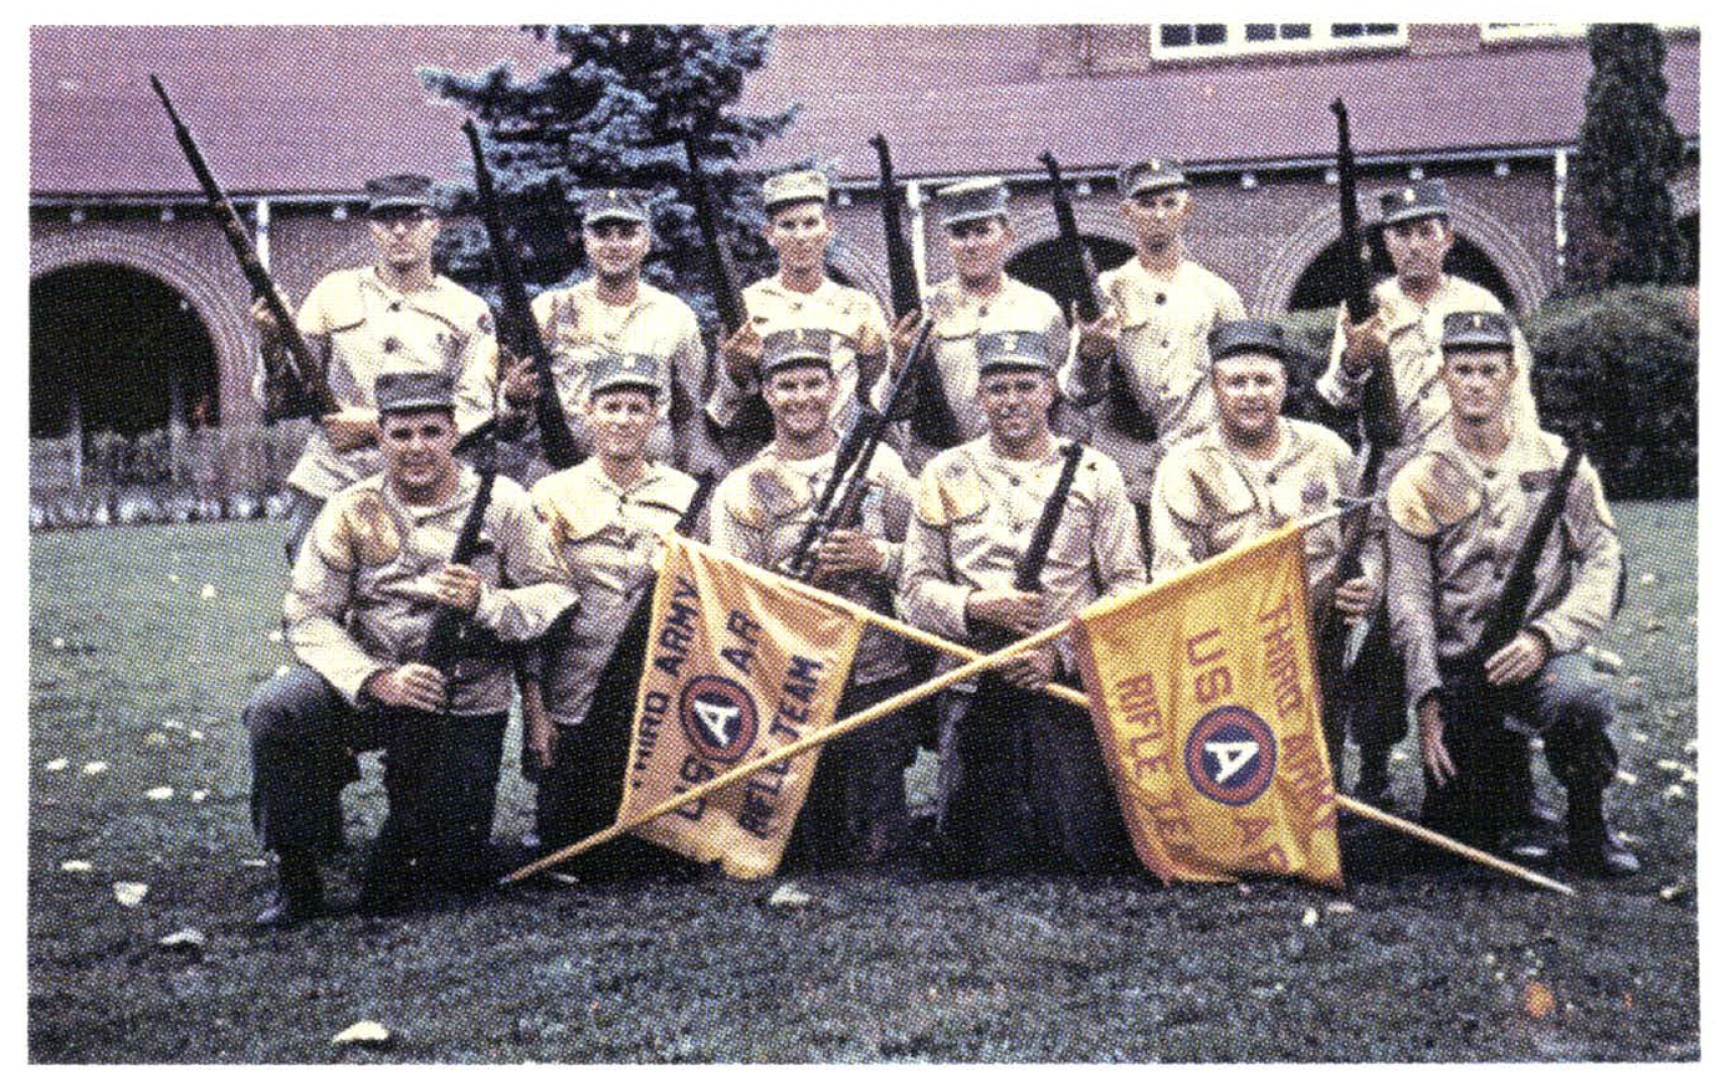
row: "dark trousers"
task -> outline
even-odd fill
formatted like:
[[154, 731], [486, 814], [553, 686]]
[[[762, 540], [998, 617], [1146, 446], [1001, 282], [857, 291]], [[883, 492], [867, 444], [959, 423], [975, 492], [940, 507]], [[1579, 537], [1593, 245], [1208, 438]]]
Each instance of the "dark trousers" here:
[[242, 722], [249, 734], [253, 775], [252, 808], [254, 827], [266, 848], [285, 854], [315, 852], [329, 841], [329, 814], [337, 809], [340, 790], [356, 777], [354, 753], [383, 748], [388, 810], [379, 845], [402, 853], [406, 866], [426, 862], [438, 882], [463, 882], [475, 878], [485, 866], [507, 715], [444, 716], [405, 711], [357, 712], [315, 671], [298, 665], [260, 686], [242, 711]]
[[[1326, 735], [1332, 763], [1340, 788], [1344, 738], [1352, 739], [1364, 756], [1372, 749], [1380, 758], [1403, 739], [1408, 729], [1406, 685], [1402, 661], [1391, 646], [1388, 625], [1375, 622], [1361, 646], [1352, 669], [1343, 674], [1341, 656], [1346, 643], [1346, 637], [1320, 638], [1319, 674], [1324, 680]], [[1326, 622], [1341, 623], [1340, 616], [1328, 605], [1326, 611]]]
[[1084, 709], [1017, 688], [992, 673], [983, 675], [975, 696], [948, 694], [941, 726], [940, 849], [947, 866], [955, 871], [976, 872], [1051, 869], [1085, 872], [1125, 871], [1137, 865], [1090, 717]]
[[1530, 737], [1541, 736], [1548, 766], [1570, 794], [1597, 797], [1614, 778], [1618, 755], [1606, 731], [1614, 712], [1612, 694], [1582, 653], [1554, 655], [1533, 677], [1509, 689], [1491, 689], [1481, 681], [1485, 670], [1479, 661], [1441, 662], [1444, 740], [1457, 774], [1442, 787], [1428, 779], [1423, 821], [1482, 849], [1496, 847], [1503, 832], [1517, 824], [1528, 801], [1516, 787], [1521, 769], [1528, 765]]
[[[791, 833], [783, 864], [785, 868], [827, 868], [875, 860], [903, 836], [909, 823], [903, 772], [919, 743], [917, 719], [905, 709], [864, 726], [822, 746], [812, 782]], [[835, 715], [837, 721], [884, 702], [912, 685], [906, 674], [864, 684], [852, 684], [844, 693]]]

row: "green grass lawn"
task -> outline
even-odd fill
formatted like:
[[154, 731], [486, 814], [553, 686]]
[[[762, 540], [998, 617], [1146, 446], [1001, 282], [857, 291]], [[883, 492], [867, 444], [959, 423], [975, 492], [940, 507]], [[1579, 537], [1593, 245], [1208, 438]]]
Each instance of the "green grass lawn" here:
[[[1696, 506], [1688, 503], [1627, 503], [1617, 508], [1632, 570], [1629, 603], [1599, 645], [1622, 656], [1615, 738], [1631, 778], [1610, 791], [1610, 811], [1647, 865], [1640, 877], [1614, 884], [1580, 880], [1575, 901], [1465, 871], [1374, 873], [1345, 895], [1293, 883], [1163, 888], [1151, 878], [928, 880], [916, 864], [796, 878], [813, 902], [795, 910], [764, 903], [778, 883], [639, 881], [607, 888], [522, 888], [451, 909], [380, 922], [340, 915], [279, 935], [248, 929], [271, 884], [248, 822], [246, 744], [236, 716], [249, 690], [289, 658], [274, 638], [285, 580], [276, 523], [122, 528], [33, 536], [31, 543], [29, 1050], [34, 1062], [579, 1061], [1693, 1060], [1700, 1055], [1696, 877]], [[510, 739], [496, 836], [514, 840], [529, 826], [530, 800]], [[351, 840], [364, 844], [383, 814], [376, 760], [347, 795]], [[383, 1052], [335, 1048], [329, 1037], [361, 1018], [384, 1022], [395, 1041]], [[202, 954], [159, 948], [158, 938], [190, 925], [207, 935]], [[1417, 805], [1422, 787], [1412, 746], [1397, 767], [1405, 802]], [[149, 884], [142, 905], [123, 908], [110, 889], [117, 880]], [[339, 903], [354, 892], [355, 854], [327, 881]], [[1546, 987], [1554, 1008], [1538, 1017], [1525, 1010], [1531, 982]]]

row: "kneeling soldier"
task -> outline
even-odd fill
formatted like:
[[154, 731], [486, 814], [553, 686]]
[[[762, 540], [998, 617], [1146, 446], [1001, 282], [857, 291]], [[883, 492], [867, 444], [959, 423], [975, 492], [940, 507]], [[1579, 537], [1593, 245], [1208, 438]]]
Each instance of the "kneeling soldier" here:
[[[1295, 521], [1328, 511], [1357, 488], [1355, 458], [1347, 444], [1327, 427], [1279, 415], [1287, 391], [1286, 348], [1282, 327], [1268, 321], [1244, 320], [1219, 325], [1208, 334], [1216, 419], [1207, 430], [1172, 448], [1157, 469], [1151, 504], [1152, 576], [1156, 577], [1185, 569]], [[1334, 585], [1342, 537], [1340, 521], [1331, 519], [1311, 527], [1304, 538], [1315, 631], [1323, 631], [1333, 606], [1352, 620], [1364, 613], [1374, 594], [1370, 580], [1364, 576]], [[1339, 733], [1330, 729], [1332, 767], [1338, 766], [1341, 755]]]
[[1428, 783], [1425, 819], [1479, 846], [1493, 846], [1522, 816], [1512, 782], [1528, 757], [1528, 737], [1541, 736], [1549, 766], [1568, 791], [1569, 862], [1607, 876], [1635, 873], [1639, 861], [1615, 841], [1603, 820], [1602, 795], [1618, 764], [1607, 730], [1613, 715], [1612, 695], [1581, 650], [1612, 616], [1620, 567], [1620, 548], [1597, 474], [1586, 462], [1571, 480], [1562, 516], [1546, 538], [1519, 633], [1483, 661], [1475, 651], [1536, 514], [1566, 457], [1563, 441], [1550, 433], [1513, 426], [1506, 410], [1516, 376], [1510, 320], [1497, 312], [1461, 312], [1447, 315], [1443, 326], [1444, 380], [1452, 407], [1448, 425], [1438, 428], [1390, 484], [1390, 602], [1394, 639], [1403, 654], [1410, 702], [1417, 712]]
[[[317, 517], [296, 562], [284, 611], [288, 641], [300, 663], [258, 688], [241, 715], [251, 739], [254, 827], [279, 858], [279, 894], [258, 922], [284, 926], [320, 913], [323, 897], [316, 855], [327, 813], [354, 766], [349, 753], [383, 747], [389, 811], [364, 880], [362, 907], [384, 911], [400, 905], [411, 868], [423, 860], [425, 876], [457, 885], [488, 875], [483, 871], [512, 681], [512, 667], [498, 643], [534, 640], [572, 600], [545, 532], [521, 487], [496, 478], [473, 565], [449, 564], [455, 540], [481, 484], [478, 475], [451, 456], [456, 441], [451, 380], [440, 374], [387, 372], [376, 383], [384, 473], [361, 480], [335, 495]], [[469, 613], [480, 632], [448, 678], [421, 661], [433, 618], [444, 607]]]
[[[975, 393], [989, 430], [981, 437], [936, 455], [921, 472], [899, 591], [899, 607], [912, 622], [958, 642], [1026, 635], [1070, 617], [1100, 597], [1135, 589], [1146, 581], [1132, 505], [1115, 462], [1091, 448], [1084, 452], [1043, 567], [1039, 594], [1014, 589], [1016, 566], [1062, 470], [1065, 456], [1049, 428], [1048, 410], [1057, 394], [1052, 357], [1043, 330], [983, 331], [976, 344], [981, 376]], [[1130, 866], [1133, 857], [1087, 711], [1043, 696], [1002, 702], [976, 697], [977, 685], [965, 682], [942, 697], [940, 829], [955, 868], [980, 870], [1052, 865], [1087, 871]], [[1034, 692], [1050, 681], [1077, 676], [1070, 646], [1061, 640], [1031, 650], [1005, 665], [1001, 674], [1011, 683]]]
[[[773, 331], [764, 337], [763, 390], [774, 420], [775, 441], [724, 479], [712, 510], [711, 535], [717, 546], [761, 566], [794, 574], [795, 551], [818, 512], [815, 506], [837, 466], [839, 436], [831, 420], [840, 385], [833, 367], [832, 333], [822, 328]], [[878, 861], [903, 840], [908, 822], [902, 769], [912, 759], [916, 741], [911, 718], [901, 713], [826, 744], [790, 842], [787, 864], [815, 866]], [[883, 444], [874, 451], [858, 527], [838, 527], [817, 543], [811, 557], [813, 581], [868, 606], [887, 613], [899, 573], [910, 506], [910, 478], [898, 454]], [[848, 686], [835, 714], [839, 719], [884, 701], [909, 686], [908, 666], [900, 640], [871, 624], [863, 633]], [[832, 501], [842, 501], [841, 486]]]
[[652, 435], [661, 427], [662, 376], [655, 358], [603, 353], [591, 365], [584, 416], [593, 454], [578, 465], [540, 479], [530, 492], [537, 511], [550, 528], [565, 569], [565, 580], [578, 591], [578, 605], [553, 628], [538, 653], [532, 653], [525, 699], [527, 746], [539, 764], [536, 829], [544, 851], [553, 851], [608, 825], [617, 813], [630, 739], [631, 713], [618, 713], [633, 694], [615, 691], [601, 706], [593, 701], [600, 676], [618, 644], [640, 591], [649, 592], [661, 536], [679, 521], [698, 488], [691, 476], [645, 457]]

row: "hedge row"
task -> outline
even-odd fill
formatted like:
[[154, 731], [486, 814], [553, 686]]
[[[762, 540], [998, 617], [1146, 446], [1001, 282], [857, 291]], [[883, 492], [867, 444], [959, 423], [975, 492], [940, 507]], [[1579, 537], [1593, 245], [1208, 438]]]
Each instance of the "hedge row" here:
[[[1519, 319], [1535, 355], [1534, 386], [1545, 428], [1561, 435], [1581, 435], [1613, 498], [1685, 498], [1697, 495], [1698, 393], [1698, 341], [1695, 296], [1680, 288], [1636, 287], [1583, 296], [1550, 299]], [[1299, 346], [1287, 410], [1294, 415], [1326, 423], [1353, 441], [1354, 420], [1334, 411], [1318, 397], [1311, 381], [1322, 372], [1331, 337], [1334, 309], [1288, 314], [1284, 321]]]

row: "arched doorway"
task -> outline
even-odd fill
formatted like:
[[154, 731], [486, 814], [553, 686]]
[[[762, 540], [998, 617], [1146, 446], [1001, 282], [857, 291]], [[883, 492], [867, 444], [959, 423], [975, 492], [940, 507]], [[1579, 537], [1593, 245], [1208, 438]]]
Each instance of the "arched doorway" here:
[[[1008, 262], [1007, 271], [1012, 277], [1046, 292], [1059, 301], [1069, 323], [1074, 296], [1067, 270], [1061, 240], [1056, 236], [1021, 251]], [[1082, 239], [1098, 270], [1107, 270], [1125, 263], [1134, 253], [1133, 247], [1122, 241], [1083, 234]]]
[[[1306, 268], [1292, 290], [1288, 302], [1289, 310], [1309, 310], [1337, 305], [1343, 297], [1342, 278], [1344, 257], [1340, 238], [1324, 248]], [[1515, 295], [1501, 271], [1484, 250], [1459, 233], [1455, 243], [1446, 256], [1444, 266], [1446, 273], [1462, 277], [1485, 287], [1495, 295], [1508, 310], [1515, 309]], [[1368, 231], [1371, 236], [1369, 271], [1374, 284], [1393, 274], [1394, 266], [1377, 231]]]
[[93, 263], [65, 267], [38, 277], [30, 286], [30, 434], [40, 438], [108, 432], [130, 436], [166, 428], [172, 420], [190, 428], [220, 423], [219, 373], [213, 339], [188, 300], [160, 280], [128, 266]]

